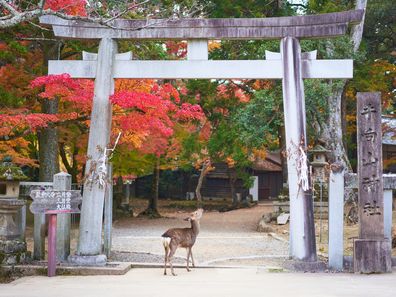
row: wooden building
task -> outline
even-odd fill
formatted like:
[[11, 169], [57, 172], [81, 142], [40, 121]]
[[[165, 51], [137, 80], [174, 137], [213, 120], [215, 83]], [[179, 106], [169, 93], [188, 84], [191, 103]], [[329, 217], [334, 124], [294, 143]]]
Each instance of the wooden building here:
[[256, 159], [252, 166], [252, 175], [258, 177], [258, 201], [267, 200], [271, 200], [276, 198], [280, 193], [282, 189], [283, 185], [283, 177], [281, 159], [280, 153], [267, 153], [266, 158], [264, 159]]
[[[276, 198], [282, 189], [282, 171], [280, 153], [268, 153], [265, 159], [256, 159], [251, 168], [246, 168], [246, 172], [258, 180], [258, 200], [266, 200]], [[185, 199], [188, 192], [195, 192], [199, 176], [199, 171], [188, 172], [177, 170], [169, 170], [160, 172], [160, 179], [159, 194], [160, 198], [168, 198]], [[203, 182], [201, 193], [204, 199], [231, 199], [231, 185], [230, 178], [235, 175], [232, 168], [229, 168], [226, 163], [213, 163], [215, 169], [207, 174]], [[147, 175], [136, 179], [133, 186], [137, 197], [147, 197], [150, 195], [152, 179], [152, 175]], [[241, 193], [241, 198], [245, 198], [250, 193], [249, 188], [245, 187], [242, 179], [236, 179], [234, 185], [236, 193]]]
[[[227, 198], [231, 199], [231, 181], [230, 179], [235, 173], [233, 168], [228, 168], [227, 163], [213, 163], [214, 170], [209, 172], [206, 176], [203, 182], [202, 186], [201, 193], [204, 199]], [[241, 193], [242, 197], [246, 197], [249, 193], [249, 189], [245, 188], [241, 179], [236, 179], [234, 185], [235, 189], [235, 193]], [[192, 191], [196, 189], [197, 180], [194, 180], [193, 185]]]
[[394, 117], [382, 116], [383, 132], [382, 146], [383, 152], [384, 168], [384, 172], [389, 173], [396, 173], [396, 118]]

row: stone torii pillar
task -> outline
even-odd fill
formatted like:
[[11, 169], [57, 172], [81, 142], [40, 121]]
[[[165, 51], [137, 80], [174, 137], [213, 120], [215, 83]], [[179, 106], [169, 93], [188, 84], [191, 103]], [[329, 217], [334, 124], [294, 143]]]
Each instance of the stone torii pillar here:
[[[313, 211], [313, 204], [309, 173], [307, 165], [306, 150], [307, 146], [306, 135], [306, 125], [305, 98], [303, 80], [303, 68], [306, 72], [305, 79], [312, 76], [308, 74], [314, 69], [310, 62], [316, 60], [317, 51], [302, 53], [298, 38], [286, 37], [281, 40], [281, 54], [277, 53], [266, 51], [266, 60], [278, 60], [282, 61], [282, 68], [283, 74], [282, 81], [283, 95], [284, 117], [286, 136], [286, 147], [288, 175], [288, 181], [290, 205], [290, 239], [289, 243], [290, 251], [290, 255], [294, 258], [310, 262], [317, 260]], [[351, 65], [341, 65], [346, 69], [351, 68]], [[307, 67], [302, 67], [304, 63]]]
[[104, 198], [109, 186], [107, 157], [106, 150], [109, 145], [111, 130], [112, 109], [109, 98], [114, 93], [114, 62], [120, 60], [131, 60], [132, 56], [131, 52], [117, 54], [117, 45], [114, 39], [104, 38], [100, 41], [98, 54], [83, 52], [83, 60], [89, 63], [87, 67], [78, 69], [86, 73], [91, 73], [88, 77], [95, 79], [93, 106], [91, 117], [91, 122], [88, 145], [88, 157], [85, 174], [85, 178], [82, 208], [80, 220], [79, 240], [78, 245], [77, 254], [69, 257], [69, 261], [81, 265], [105, 265], [107, 258], [102, 252], [102, 221], [104, 205]]
[[101, 241], [97, 239], [102, 237], [102, 223], [104, 199], [107, 183], [107, 173], [106, 169], [107, 163], [106, 149], [109, 143], [109, 138], [111, 130], [111, 106], [109, 98], [114, 93], [113, 69], [113, 65], [117, 51], [117, 44], [112, 38], [103, 38], [100, 42], [97, 60], [94, 95], [88, 146], [88, 158], [86, 166], [82, 208], [80, 220], [79, 240], [78, 245], [77, 255], [68, 257], [70, 261], [76, 263], [86, 265], [105, 265], [106, 261], [106, 256], [101, 254], [102, 250]]
[[281, 51], [283, 66], [283, 80], [282, 78], [284, 115], [286, 136], [286, 146], [288, 157], [287, 168], [288, 166], [288, 177], [290, 208], [290, 254], [294, 257], [300, 260], [311, 261], [316, 261], [316, 247], [312, 195], [309, 172], [307, 165], [306, 151], [307, 147], [306, 130], [305, 98], [302, 71], [301, 47], [298, 39], [291, 37], [286, 37], [281, 40]]

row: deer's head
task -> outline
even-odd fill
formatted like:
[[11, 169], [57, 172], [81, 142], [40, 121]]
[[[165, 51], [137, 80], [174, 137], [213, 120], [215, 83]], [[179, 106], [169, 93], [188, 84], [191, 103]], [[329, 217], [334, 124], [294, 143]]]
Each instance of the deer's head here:
[[183, 220], [190, 221], [197, 221], [201, 219], [203, 213], [203, 209], [201, 208], [198, 209], [190, 214], [191, 215]]

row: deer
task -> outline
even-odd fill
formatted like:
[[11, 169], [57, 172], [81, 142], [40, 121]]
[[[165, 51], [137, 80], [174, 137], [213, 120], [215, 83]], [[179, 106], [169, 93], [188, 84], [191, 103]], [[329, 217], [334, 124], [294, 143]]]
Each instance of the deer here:
[[162, 236], [162, 241], [165, 251], [165, 256], [164, 275], [167, 275], [167, 265], [169, 262], [170, 266], [172, 275], [175, 276], [173, 265], [172, 263], [173, 257], [178, 247], [182, 247], [187, 249], [187, 261], [186, 268], [188, 272], [190, 272], [189, 263], [189, 259], [191, 256], [192, 263], [192, 267], [195, 267], [194, 259], [192, 253], [192, 248], [195, 242], [197, 237], [200, 230], [200, 220], [202, 216], [203, 212], [202, 207], [193, 212], [188, 217], [183, 220], [188, 221], [192, 224], [190, 228], [172, 228], [166, 231]]

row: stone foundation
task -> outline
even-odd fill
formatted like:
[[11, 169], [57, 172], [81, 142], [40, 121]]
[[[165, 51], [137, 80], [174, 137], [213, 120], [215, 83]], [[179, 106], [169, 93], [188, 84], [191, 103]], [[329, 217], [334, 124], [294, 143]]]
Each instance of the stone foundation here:
[[358, 239], [354, 241], [354, 272], [357, 273], [371, 274], [372, 273], [381, 273], [392, 272], [392, 264], [390, 244], [389, 240], [380, 240], [362, 239]]
[[69, 264], [79, 266], [105, 266], [107, 262], [107, 258], [105, 255], [101, 254], [102, 255], [94, 255], [90, 256], [82, 255], [72, 255], [68, 257], [68, 260]]
[[289, 259], [284, 262], [283, 267], [288, 270], [296, 272], [322, 272], [327, 270], [327, 266], [325, 262], [319, 261], [305, 261]]

